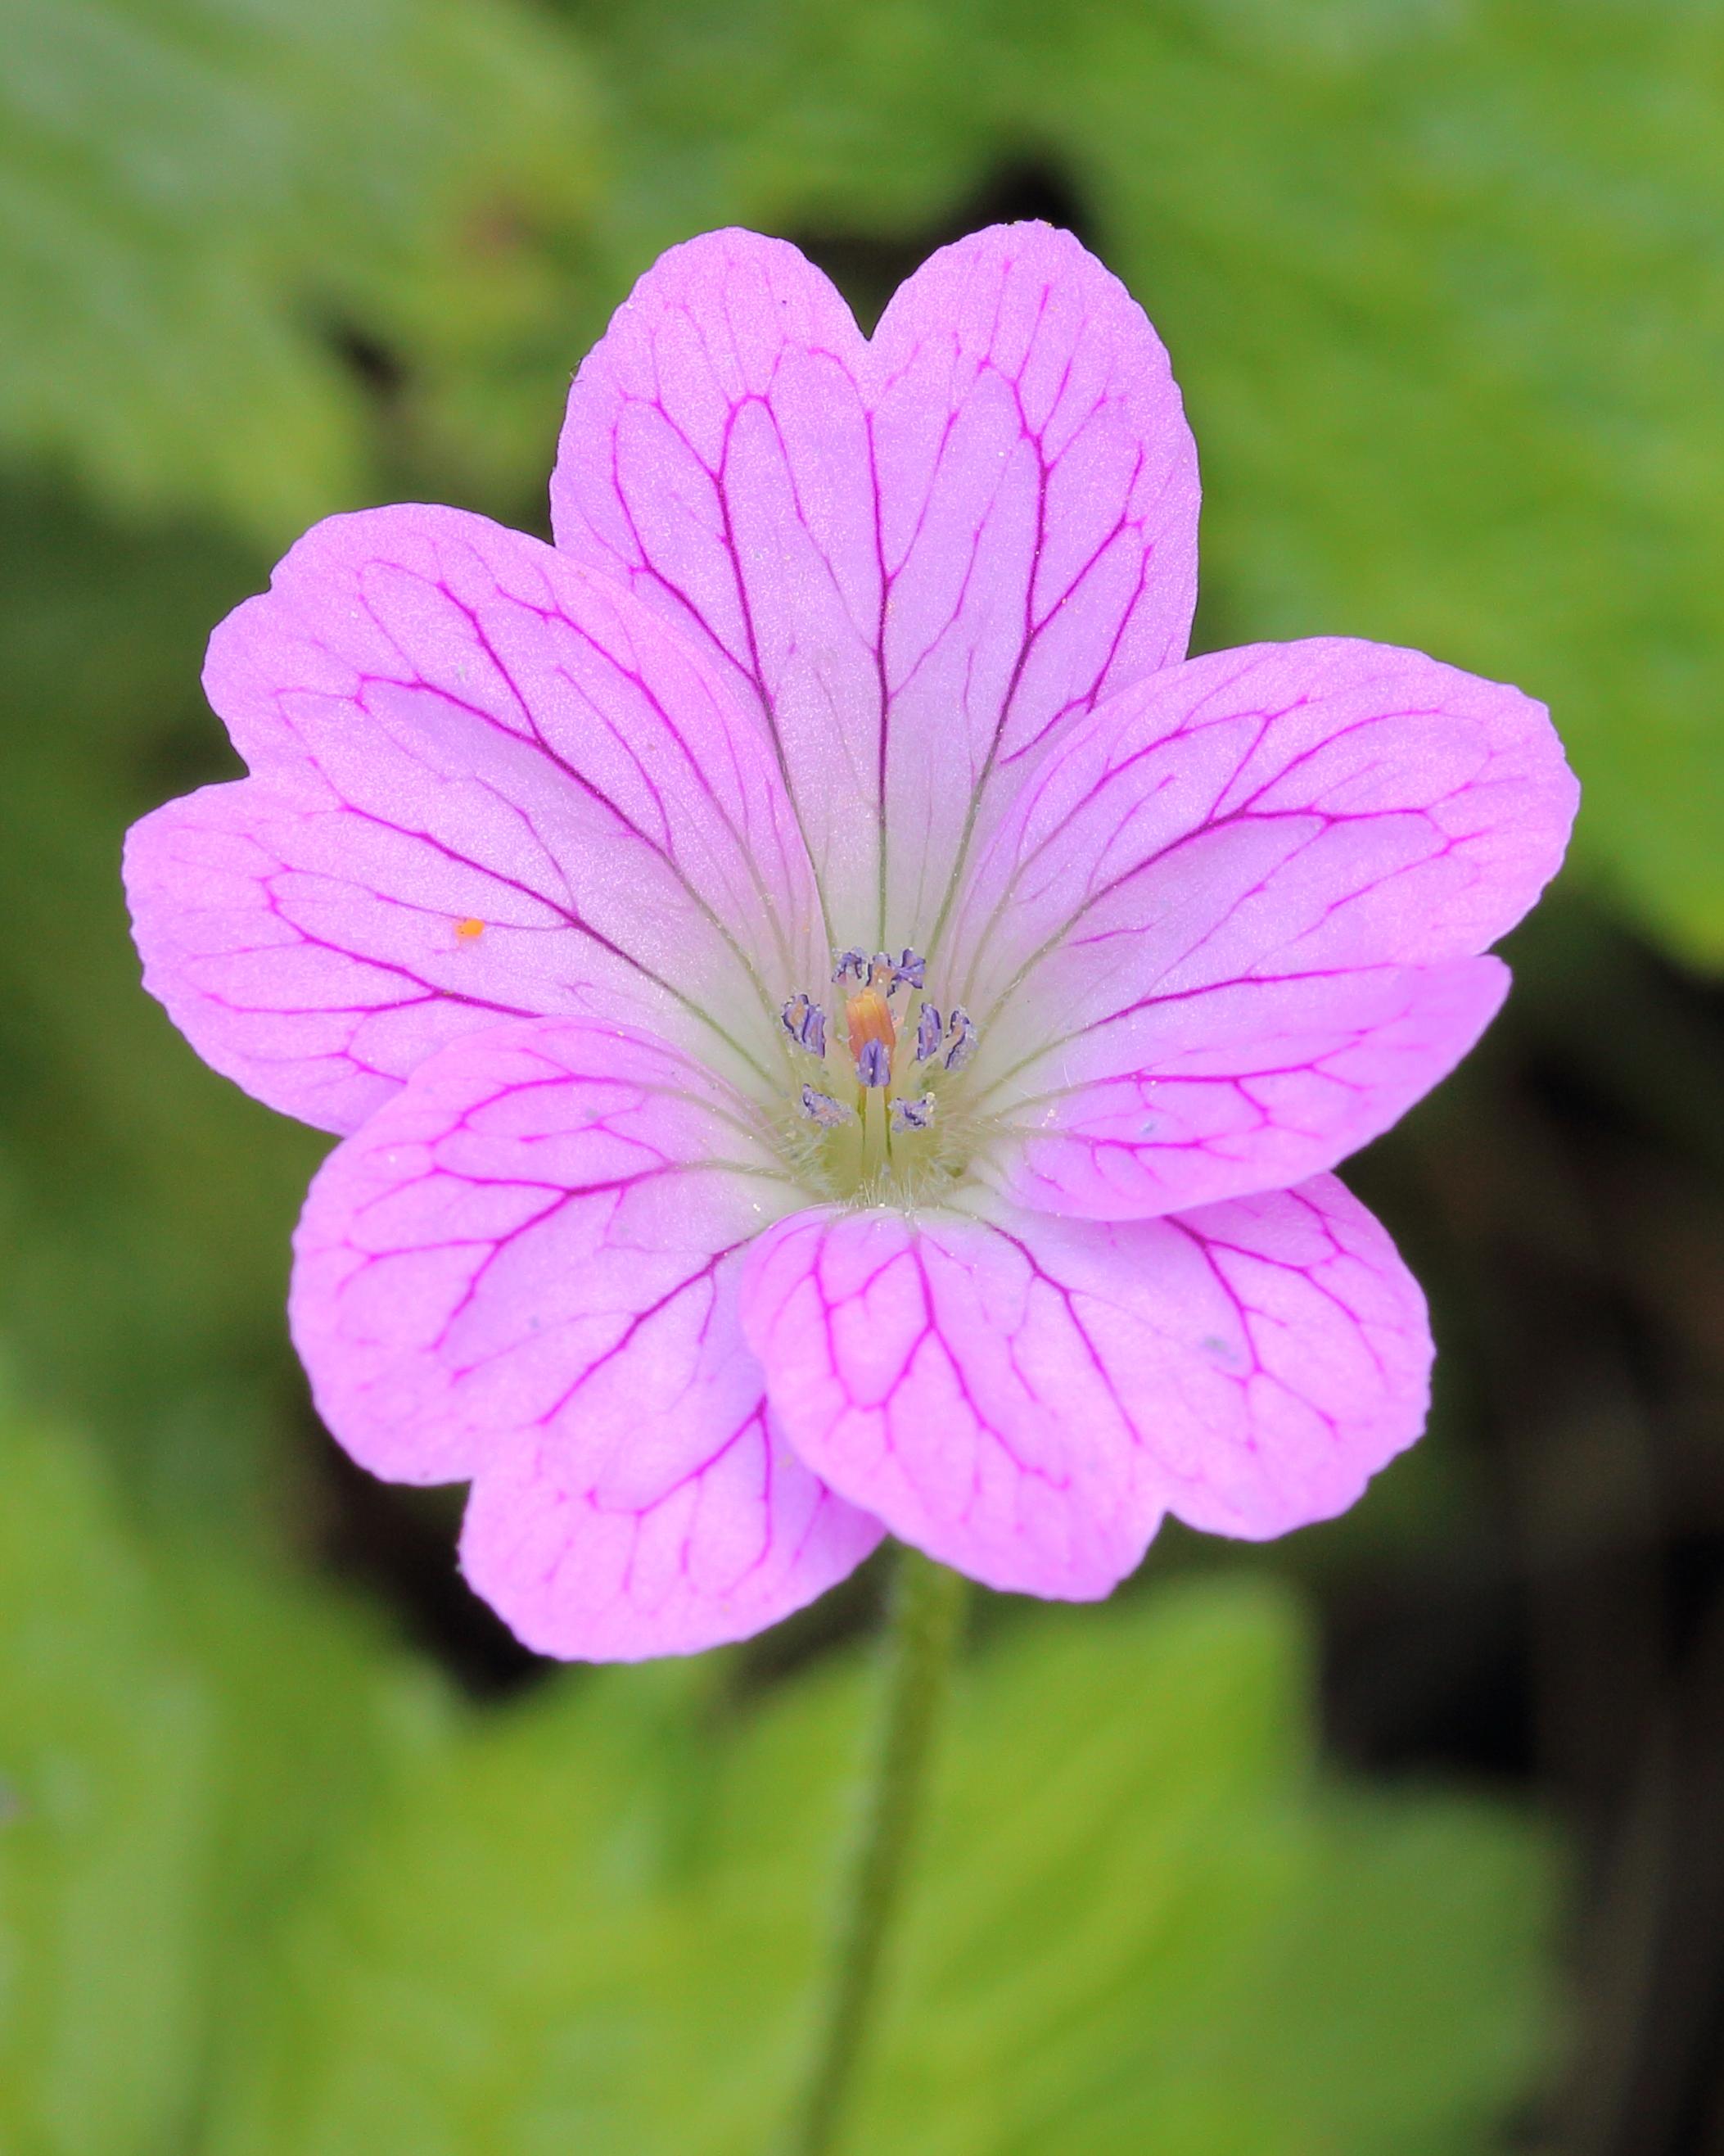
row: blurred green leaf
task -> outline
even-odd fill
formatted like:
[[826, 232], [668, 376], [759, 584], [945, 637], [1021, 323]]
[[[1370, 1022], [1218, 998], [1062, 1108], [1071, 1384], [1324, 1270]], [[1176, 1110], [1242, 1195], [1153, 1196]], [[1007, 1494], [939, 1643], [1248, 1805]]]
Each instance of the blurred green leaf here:
[[117, 872], [125, 826], [156, 802], [236, 767], [197, 687], [198, 656], [208, 624], [262, 577], [258, 557], [192, 528], [167, 526], [145, 547], [44, 491], [0, 497], [0, 631], [18, 721], [9, 732], [0, 822], [0, 1238], [13, 1258], [0, 1275], [0, 1332], [14, 1342], [23, 1381], [126, 1459], [133, 1490], [147, 1490], [166, 1517], [197, 1512], [228, 1534], [277, 1523], [284, 1447], [300, 1393], [282, 1320], [289, 1232], [307, 1176], [328, 1142], [252, 1102], [201, 1065], [140, 986]]
[[603, 212], [632, 275], [668, 239], [732, 220], [815, 236], [843, 269], [874, 248], [864, 280], [875, 304], [931, 236], [953, 236], [1013, 173], [1062, 194], [1163, 331], [1186, 392], [1205, 467], [1206, 592], [1200, 644], [1335, 632], [1406, 642], [1522, 685], [1551, 703], [1588, 788], [1578, 855], [1640, 921], [1689, 958], [1724, 963], [1724, 624], [1714, 597], [1724, 570], [1724, 419], [1715, 390], [1724, 349], [1724, 22], [1701, 0], [1459, 0], [1449, 5], [1340, 0], [1290, 10], [1276, 0], [1109, 0], [1068, 12], [1008, 0], [902, 0], [862, 9], [839, 0], [599, 0], [580, 12], [618, 106], [618, 177]]
[[1724, 235], [1711, 209], [1724, 186], [1724, 28], [1715, 13], [1673, 0], [1650, 8], [1484, 0], [1459, 8], [1390, 8], [1360, 3], [1326, 10], [1330, 34], [1290, 39], [1281, 10], [1242, 4], [1163, 38], [1136, 11], [1098, 22], [1059, 131], [1117, 267], [1158, 316], [1172, 344], [1206, 460], [1212, 641], [1343, 630], [1413, 644], [1525, 687], [1550, 702], [1586, 788], [1577, 856], [1680, 953], [1724, 961], [1723, 626], [1713, 596], [1724, 567], [1724, 425], [1712, 388], [1724, 351]]
[[[1544, 2031], [1547, 1851], [1513, 1815], [1445, 1799], [1373, 1799], [1312, 1779], [1299, 1626], [1279, 1598], [1240, 1582], [1167, 1589], [1147, 1608], [1015, 1624], [969, 1671], [946, 1747], [891, 2010], [871, 2070], [853, 2145], [953, 2156], [1156, 2150], [1174, 2156], [1459, 2151], [1476, 2147], [1526, 2083]], [[279, 1982], [280, 2017], [213, 2124], [212, 2156], [543, 2156], [575, 2148], [591, 2156], [739, 2156], [767, 2147], [795, 2075], [868, 1686], [854, 1667], [798, 1680], [741, 1715], [721, 1712], [699, 1669], [622, 1672], [565, 1685], [478, 1732], [395, 1799], [296, 1926]]]
[[8, 1496], [0, 1518], [0, 2143], [25, 2156], [124, 2156], [158, 2148], [184, 2117], [199, 2046], [198, 1961], [205, 1919], [203, 1854], [215, 1805], [215, 1733], [209, 1702], [166, 1638], [146, 1579], [78, 1452], [8, 1429], [0, 1440]]
[[0, 1428], [8, 1502], [0, 1525], [0, 2146], [21, 2156], [149, 2156], [178, 2147], [261, 2008], [259, 1985], [270, 1931], [389, 1777], [435, 1751], [446, 1721], [436, 1686], [391, 1653], [334, 1598], [203, 1548], [161, 1548], [146, 1558], [84, 1447], [3, 1415]]
[[[546, 235], [577, 229], [592, 179], [585, 79], [574, 51], [531, 9], [498, 0], [8, 0], [0, 90], [0, 280], [8, 295], [7, 336], [0, 347], [0, 440], [66, 460], [105, 495], [130, 506], [212, 508], [280, 547], [310, 519], [362, 491], [370, 461], [360, 382], [336, 352], [337, 332], [357, 331], [398, 354], [428, 417], [459, 415], [473, 461], [509, 461], [520, 424], [508, 397], [525, 346], [562, 295], [563, 274]], [[557, 369], [541, 385], [554, 401]]]

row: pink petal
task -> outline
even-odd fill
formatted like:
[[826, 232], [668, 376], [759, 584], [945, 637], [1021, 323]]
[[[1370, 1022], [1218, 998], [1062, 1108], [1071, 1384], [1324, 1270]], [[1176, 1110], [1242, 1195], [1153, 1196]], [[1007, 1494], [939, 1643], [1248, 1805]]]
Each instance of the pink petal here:
[[1162, 1214], [1259, 1189], [1285, 1187], [1340, 1161], [1388, 1128], [1472, 1049], [1507, 994], [1509, 971], [1498, 959], [1483, 957], [1429, 968], [1364, 968], [1326, 978], [1234, 982], [1143, 1009], [1090, 1045], [1029, 1065], [979, 1173], [1008, 1196], [1032, 1208], [1106, 1220]]
[[1063, 720], [1183, 654], [1194, 597], [1198, 491], [1193, 449], [1162, 345], [1126, 290], [1067, 234], [1026, 223], [988, 229], [939, 253], [900, 289], [867, 344], [833, 287], [788, 244], [737, 230], [716, 233], [670, 250], [643, 280], [577, 376], [552, 490], [558, 547], [631, 585], [717, 654], [760, 708], [779, 750], [841, 944], [921, 943], [942, 913], [972, 818], [1018, 782], [1022, 757]]
[[1502, 998], [1503, 969], [1473, 957], [1522, 916], [1562, 860], [1578, 793], [1544, 710], [1521, 695], [1407, 651], [1338, 639], [1222, 653], [1190, 662], [1126, 691], [1075, 728], [1039, 766], [993, 837], [959, 905], [949, 949], [930, 958], [981, 1028], [973, 1101], [1004, 1133], [993, 1173], [1022, 1202], [1104, 1217], [1169, 1211], [1294, 1181], [1331, 1165], [1392, 1122], [1467, 1052]]
[[1100, 1597], [1138, 1563], [1164, 1512], [1209, 1531], [1259, 1539], [1340, 1512], [1358, 1497], [1369, 1476], [1419, 1435], [1426, 1412], [1431, 1348], [1420, 1292], [1379, 1224], [1334, 1180], [1322, 1177], [1301, 1186], [1167, 1219], [1104, 1224], [1021, 1213], [1003, 1204], [911, 1216], [886, 1211], [799, 1214], [770, 1230], [751, 1255], [742, 1287], [742, 1324], [767, 1368], [770, 1399], [791, 1443], [821, 1477], [905, 1539], [993, 1586], [1068, 1599]]
[[312, 531], [280, 563], [269, 593], [240, 606], [212, 639], [205, 686], [256, 776], [167, 804], [130, 834], [126, 872], [146, 982], [206, 1059], [273, 1106], [337, 1132], [354, 1128], [427, 1056], [455, 1035], [511, 1017], [572, 1011], [652, 1024], [733, 1072], [778, 1070], [778, 1004], [826, 968], [827, 948], [809, 868], [770, 750], [731, 705], [710, 664], [688, 654], [649, 610], [536, 541], [453, 510], [408, 506], [331, 519]]
[[529, 1645], [567, 1658], [621, 1659], [690, 1650], [761, 1630], [843, 1578], [880, 1538], [879, 1525], [834, 1497], [780, 1442], [735, 1312], [741, 1255], [751, 1239], [798, 1200], [731, 1089], [664, 1043], [584, 1022], [554, 1019], [469, 1035], [429, 1061], [328, 1160], [314, 1183], [297, 1235], [290, 1320], [323, 1419], [357, 1460], [385, 1478], [414, 1482], [474, 1481], [463, 1550], [469, 1579]]

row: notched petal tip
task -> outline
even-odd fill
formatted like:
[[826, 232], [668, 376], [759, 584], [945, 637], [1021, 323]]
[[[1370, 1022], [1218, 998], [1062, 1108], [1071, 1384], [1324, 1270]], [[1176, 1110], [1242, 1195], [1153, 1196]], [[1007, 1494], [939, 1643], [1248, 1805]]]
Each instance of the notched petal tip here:
[[1381, 1227], [1334, 1181], [1320, 1177], [1298, 1188], [1165, 1219], [1112, 1224], [1050, 1219], [983, 1199], [962, 1212], [803, 1214], [772, 1229], [751, 1256], [741, 1288], [741, 1319], [790, 1442], [820, 1476], [906, 1541], [992, 1586], [1060, 1599], [1097, 1598], [1136, 1566], [1166, 1512], [1212, 1532], [1260, 1539], [1338, 1512], [1424, 1428], [1432, 1350], [1422, 1296]]
[[782, 1442], [735, 1313], [737, 1274], [749, 1241], [794, 1198], [729, 1087], [662, 1040], [610, 1027], [551, 1019], [469, 1036], [428, 1063], [318, 1173], [296, 1235], [290, 1322], [325, 1422], [359, 1463], [392, 1481], [474, 1482], [463, 1552], [469, 1578], [530, 1645], [561, 1656], [606, 1659], [685, 1651], [760, 1629], [818, 1594], [861, 1561], [881, 1530], [831, 1493]]
[[[167, 803], [136, 823], [126, 834], [121, 870], [143, 985], [206, 1063], [269, 1106], [338, 1136], [355, 1129], [395, 1091], [395, 1079], [357, 1049], [365, 990], [385, 1009], [394, 1000], [381, 975], [334, 947], [298, 933], [269, 901], [269, 885], [284, 870], [277, 837], [304, 814], [300, 806], [259, 780], [216, 785]], [[428, 1054], [449, 1035], [430, 1014], [416, 1046]]]
[[1111, 1430], [1096, 1424], [1080, 1365], [1024, 1331], [1011, 1251], [970, 1219], [948, 1214], [917, 1217], [880, 1210], [799, 1214], [762, 1239], [744, 1273], [740, 1309], [746, 1333], [766, 1368], [769, 1397], [790, 1442], [816, 1473], [906, 1541], [994, 1589], [1080, 1601], [1102, 1597], [1140, 1562], [1161, 1514]]
[[[1016, 783], [1021, 760], [1098, 700], [1183, 654], [1195, 595], [1197, 461], [1167, 357], [1140, 307], [1072, 236], [1034, 223], [992, 228], [936, 254], [897, 291], [867, 341], [827, 280], [789, 249], [741, 234], [711, 234], [670, 251], [649, 270], [574, 380], [552, 489], [557, 547], [628, 583], [725, 667], [779, 747], [835, 928], [875, 924], [916, 943], [936, 919], [977, 818]], [[922, 894], [916, 919], [880, 921], [882, 886]]]
[[139, 937], [156, 992], [205, 1058], [283, 1111], [337, 1132], [354, 1128], [427, 1056], [459, 1033], [538, 1013], [600, 1013], [695, 1042], [722, 1068], [777, 1060], [777, 1001], [787, 983], [814, 978], [825, 945], [812, 874], [771, 748], [711, 668], [639, 601], [537, 541], [457, 511], [409, 506], [326, 519], [280, 563], [269, 592], [238, 608], [213, 637], [206, 684], [254, 776], [170, 805], [139, 827], [128, 869]]
[[1077, 725], [1041, 763], [990, 840], [956, 912], [949, 964], [982, 1024], [983, 1040], [972, 1082], [977, 1107], [1018, 1150], [995, 1163], [1020, 1202], [1106, 1218], [1172, 1211], [1289, 1183], [1332, 1165], [1390, 1124], [1469, 1050], [1500, 1002], [1503, 978], [1480, 953], [1522, 917], [1562, 860], [1578, 792], [1545, 710], [1518, 691], [1398, 648], [1334, 638], [1211, 654], [1136, 685]]

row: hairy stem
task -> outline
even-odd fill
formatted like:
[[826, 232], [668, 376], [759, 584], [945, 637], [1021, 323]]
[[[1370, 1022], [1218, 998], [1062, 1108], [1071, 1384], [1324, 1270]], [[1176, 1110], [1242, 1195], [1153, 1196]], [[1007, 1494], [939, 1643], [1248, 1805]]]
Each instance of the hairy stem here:
[[961, 1577], [907, 1548], [900, 1551], [885, 1648], [882, 1701], [864, 1790], [859, 1834], [844, 1891], [808, 2071], [782, 2156], [825, 2156], [836, 2148], [857, 2070], [878, 2005], [883, 1956], [900, 1902], [926, 1789], [933, 1739], [960, 1628], [966, 1583]]

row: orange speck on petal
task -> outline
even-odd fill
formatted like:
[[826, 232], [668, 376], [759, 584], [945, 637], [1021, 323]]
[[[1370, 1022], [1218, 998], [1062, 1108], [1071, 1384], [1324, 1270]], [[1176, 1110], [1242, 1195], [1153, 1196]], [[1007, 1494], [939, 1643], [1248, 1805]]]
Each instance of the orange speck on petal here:
[[454, 932], [458, 939], [464, 942], [469, 942], [476, 938], [483, 932], [485, 924], [481, 919], [471, 917], [462, 920], [456, 924]]

